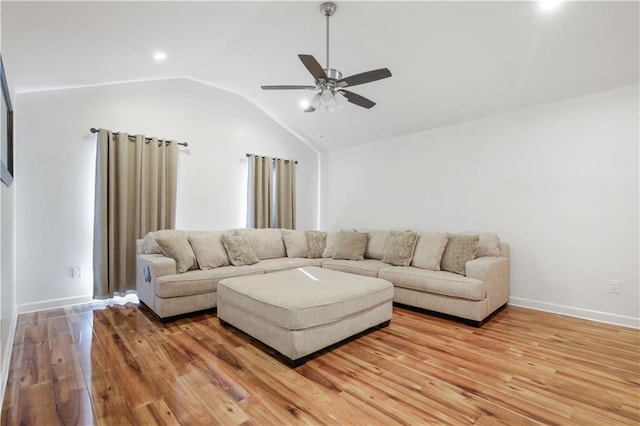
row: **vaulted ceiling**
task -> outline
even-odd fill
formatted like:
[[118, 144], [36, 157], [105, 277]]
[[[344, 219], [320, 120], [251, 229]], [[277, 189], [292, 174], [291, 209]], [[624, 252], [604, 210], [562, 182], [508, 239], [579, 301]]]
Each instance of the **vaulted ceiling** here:
[[[348, 75], [386, 66], [394, 73], [391, 78], [352, 88], [378, 104], [369, 111], [350, 104], [332, 113], [303, 113], [299, 101], [311, 98], [313, 91], [261, 91], [261, 84], [313, 84], [313, 80], [296, 55], [301, 53], [312, 54], [325, 66], [325, 21], [316, 2], [4, 2], [2, 6], [2, 54], [11, 71], [10, 79], [16, 93], [49, 89], [179, 77], [185, 77], [241, 94], [295, 134], [322, 149], [334, 149], [393, 136], [430, 129], [639, 82], [639, 2], [565, 2], [552, 12], [542, 11], [537, 2], [337, 2], [337, 11], [331, 21], [331, 66]], [[169, 55], [164, 62], [153, 61], [152, 54], [160, 49]]]

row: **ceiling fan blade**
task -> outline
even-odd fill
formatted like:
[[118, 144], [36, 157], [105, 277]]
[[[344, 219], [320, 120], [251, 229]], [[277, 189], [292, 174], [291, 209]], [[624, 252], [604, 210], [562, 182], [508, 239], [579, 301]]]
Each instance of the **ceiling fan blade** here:
[[376, 103], [362, 96], [352, 92], [345, 90], [340, 90], [339, 92], [346, 97], [349, 102], [364, 108], [369, 109], [376, 105]]
[[375, 81], [393, 76], [388, 68], [383, 68], [379, 69], [365, 72], [346, 77], [337, 81], [338, 86], [341, 87], [354, 86]]
[[328, 79], [327, 75], [322, 67], [315, 58], [311, 55], [299, 54], [299, 58], [307, 69], [315, 79], [316, 81], [321, 80], [327, 81]]
[[264, 90], [315, 90], [316, 88], [315, 86], [299, 85], [268, 85], [266, 86], [262, 86], [260, 87]]
[[304, 111], [305, 113], [308, 112], [314, 112], [316, 109], [312, 106], [311, 105], [307, 107]]

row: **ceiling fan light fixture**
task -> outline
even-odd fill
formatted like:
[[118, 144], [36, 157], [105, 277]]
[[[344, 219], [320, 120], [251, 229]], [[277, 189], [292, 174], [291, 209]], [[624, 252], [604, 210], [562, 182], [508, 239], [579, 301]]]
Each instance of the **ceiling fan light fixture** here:
[[338, 91], [336, 91], [334, 96], [334, 100], [339, 108], [340, 108], [348, 103], [348, 99], [341, 93]]
[[317, 109], [320, 107], [321, 103], [321, 94], [322, 93], [318, 92], [312, 98], [310, 102], [310, 106], [311, 106], [316, 109]]
[[326, 105], [330, 105], [333, 101], [333, 94], [331, 90], [332, 89], [326, 88], [322, 90], [322, 93], [320, 98], [321, 104]]

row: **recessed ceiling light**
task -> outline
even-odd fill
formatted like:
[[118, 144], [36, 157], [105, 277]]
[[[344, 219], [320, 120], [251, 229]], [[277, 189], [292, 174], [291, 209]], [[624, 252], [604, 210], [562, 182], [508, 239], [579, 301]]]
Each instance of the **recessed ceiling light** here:
[[154, 53], [153, 58], [157, 61], [162, 61], [167, 59], [167, 55], [165, 52], [161, 51], [158, 51]]
[[548, 11], [556, 9], [562, 2], [562, 0], [540, 0], [540, 8], [543, 10]]
[[304, 99], [302, 100], [300, 100], [299, 105], [302, 109], [307, 109], [310, 105], [309, 101]]

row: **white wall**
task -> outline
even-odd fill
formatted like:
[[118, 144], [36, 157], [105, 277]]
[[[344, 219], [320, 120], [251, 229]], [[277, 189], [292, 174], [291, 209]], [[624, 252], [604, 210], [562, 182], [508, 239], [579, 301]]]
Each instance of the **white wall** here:
[[[7, 187], [0, 182], [0, 320], [0, 357], [1, 385], [0, 398], [4, 399], [4, 391], [5, 391], [16, 320], [15, 277], [15, 183], [17, 179], [14, 179], [13, 186]], [[12, 84], [10, 63], [4, 63], [11, 100], [15, 110], [15, 97]], [[0, 132], [6, 132], [5, 128], [0, 124]], [[0, 52], [2, 51], [0, 37]]]
[[[17, 301], [20, 312], [87, 300], [92, 294], [92, 247], [95, 156], [95, 135], [90, 134], [89, 127], [100, 127], [185, 141], [190, 145], [179, 154], [179, 167], [177, 229], [223, 229], [245, 226], [247, 170], [245, 152], [297, 159], [298, 229], [316, 228], [317, 190], [317, 154], [244, 99], [236, 95], [188, 80], [180, 79], [161, 81], [23, 94], [17, 96], [21, 108], [15, 127], [20, 134], [16, 167], [20, 174], [17, 195]], [[74, 264], [82, 267], [82, 279], [72, 279], [70, 269]]]
[[[639, 276], [638, 85], [633, 85], [576, 99], [568, 100], [499, 116], [330, 152], [323, 160], [323, 227], [327, 229], [358, 227], [385, 229], [404, 226], [422, 229], [455, 232], [474, 231], [497, 232], [504, 241], [511, 244], [511, 302], [515, 304], [638, 327], [640, 314]], [[621, 293], [617, 295], [608, 293], [607, 279], [622, 280]]]

